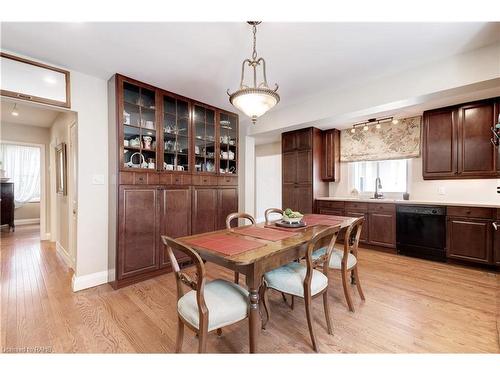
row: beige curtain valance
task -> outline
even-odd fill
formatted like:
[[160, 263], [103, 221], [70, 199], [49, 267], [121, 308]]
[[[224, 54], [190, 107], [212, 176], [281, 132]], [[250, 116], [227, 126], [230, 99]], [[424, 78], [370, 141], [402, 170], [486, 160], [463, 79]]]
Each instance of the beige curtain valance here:
[[341, 131], [341, 161], [347, 162], [413, 158], [420, 156], [421, 132], [421, 116], [417, 116], [400, 120], [396, 125], [391, 122], [381, 124], [381, 128], [377, 130], [375, 126], [369, 126], [369, 130], [365, 131], [361, 127], [356, 129], [356, 133], [351, 133], [351, 129], [346, 129]]

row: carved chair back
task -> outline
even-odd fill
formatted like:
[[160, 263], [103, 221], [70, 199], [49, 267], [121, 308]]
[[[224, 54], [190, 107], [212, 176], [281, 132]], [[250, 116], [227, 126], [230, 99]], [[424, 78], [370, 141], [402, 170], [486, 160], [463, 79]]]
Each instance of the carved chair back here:
[[[175, 274], [177, 289], [177, 301], [185, 294], [184, 291], [183, 284], [195, 291], [199, 314], [199, 329], [202, 331], [208, 327], [208, 309], [205, 302], [204, 295], [204, 289], [206, 277], [205, 267], [203, 261], [196, 251], [172, 238], [163, 235], [161, 237], [164, 244], [174, 272]], [[174, 251], [182, 252], [187, 255], [195, 266], [196, 270], [196, 276], [193, 278], [188, 274], [180, 270]]]
[[228, 215], [226, 219], [226, 227], [227, 229], [231, 229], [231, 222], [236, 219], [246, 219], [250, 221], [254, 226], [256, 223], [255, 219], [249, 214], [245, 213], [240, 213], [236, 212]]
[[[304, 289], [305, 295], [311, 293], [311, 284], [313, 272], [314, 269], [321, 266], [323, 273], [328, 277], [330, 257], [331, 257], [338, 234], [341, 228], [340, 224], [335, 226], [327, 228], [317, 233], [308, 241], [306, 255], [305, 257], [307, 268], [306, 276], [304, 280]], [[327, 244], [325, 253], [318, 258], [313, 260], [312, 256], [313, 252], [324, 246]]]
[[265, 224], [268, 225], [272, 223], [272, 222], [270, 219], [270, 215], [274, 213], [280, 214], [283, 215], [283, 210], [278, 208], [270, 208], [265, 210]]

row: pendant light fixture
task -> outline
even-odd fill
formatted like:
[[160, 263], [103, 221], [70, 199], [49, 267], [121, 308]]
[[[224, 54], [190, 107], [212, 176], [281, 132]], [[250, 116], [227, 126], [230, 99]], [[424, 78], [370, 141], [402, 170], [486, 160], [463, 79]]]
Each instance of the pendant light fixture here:
[[[257, 56], [256, 45], [256, 40], [257, 26], [262, 22], [258, 21], [247, 21], [252, 26], [253, 34], [253, 51], [250, 59], [245, 59], [242, 64], [240, 86], [238, 90], [231, 94], [228, 88], [227, 92], [231, 104], [251, 118], [252, 122], [255, 124], [258, 118], [279, 103], [280, 98], [277, 92], [279, 86], [276, 83], [274, 90], [268, 86], [266, 74], [266, 64], [263, 58]], [[253, 69], [253, 86], [249, 86], [244, 83], [245, 65], [247, 65]], [[257, 67], [261, 67], [263, 81], [257, 84]]]

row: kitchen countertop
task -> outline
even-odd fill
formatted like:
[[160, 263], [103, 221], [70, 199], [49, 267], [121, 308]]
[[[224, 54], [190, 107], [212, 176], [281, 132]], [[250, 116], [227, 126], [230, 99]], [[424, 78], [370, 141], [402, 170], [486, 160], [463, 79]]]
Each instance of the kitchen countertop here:
[[323, 197], [321, 198], [316, 198], [317, 200], [332, 201], [352, 201], [356, 202], [381, 203], [390, 203], [412, 205], [429, 205], [452, 206], [464, 206], [477, 207], [496, 208], [500, 208], [500, 203], [496, 204], [480, 203], [469, 201], [471, 202], [436, 201], [414, 200], [390, 199], [373, 199], [361, 197], [362, 198], [350, 197]]

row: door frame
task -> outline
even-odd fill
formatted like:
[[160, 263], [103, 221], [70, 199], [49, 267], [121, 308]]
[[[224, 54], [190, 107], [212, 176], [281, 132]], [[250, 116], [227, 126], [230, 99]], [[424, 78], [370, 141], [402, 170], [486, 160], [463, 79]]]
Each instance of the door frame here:
[[47, 196], [46, 181], [47, 183], [46, 174], [47, 170], [46, 165], [46, 144], [13, 141], [1, 140], [0, 143], [4, 144], [8, 144], [26, 146], [36, 147], [40, 148], [40, 240], [46, 240], [50, 239], [50, 233], [46, 233], [47, 227]]

